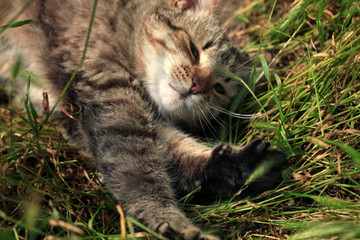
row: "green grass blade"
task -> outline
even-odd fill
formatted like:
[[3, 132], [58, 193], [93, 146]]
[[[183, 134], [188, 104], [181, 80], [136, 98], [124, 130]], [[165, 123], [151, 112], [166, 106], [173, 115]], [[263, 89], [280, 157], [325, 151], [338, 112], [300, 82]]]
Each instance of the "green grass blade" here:
[[19, 27], [32, 23], [39, 21], [34, 19], [28, 19], [30, 20], [25, 20], [12, 23], [2, 26], [0, 26], [0, 31], [2, 31], [8, 28], [14, 28]]

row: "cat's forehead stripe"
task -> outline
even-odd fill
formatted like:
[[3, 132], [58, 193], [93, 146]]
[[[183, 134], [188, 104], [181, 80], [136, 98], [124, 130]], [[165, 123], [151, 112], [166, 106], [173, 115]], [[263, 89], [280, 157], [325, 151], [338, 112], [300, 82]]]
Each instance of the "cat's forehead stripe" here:
[[159, 20], [164, 23], [171, 29], [174, 31], [184, 31], [184, 29], [180, 27], [176, 26], [172, 23], [170, 19], [163, 15], [158, 12], [157, 11], [158, 20]]
[[[191, 28], [195, 31], [197, 36], [201, 36], [201, 38], [207, 38], [207, 39], [213, 35], [209, 33], [208, 28], [203, 26], [201, 27], [197, 27], [197, 22], [199, 21], [194, 21], [188, 22], [189, 19], [185, 19], [185, 23], [182, 21], [184, 25], [186, 25], [184, 28], [180, 26], [173, 22], [178, 18], [173, 18], [171, 19], [158, 11], [156, 12], [157, 18], [157, 19], [167, 25], [171, 30], [176, 31], [182, 31], [186, 33], [189, 37], [191, 40], [193, 35], [188, 32]], [[210, 41], [207, 41], [203, 48], [203, 46], [196, 46], [198, 47], [202, 47], [204, 51], [205, 50], [214, 46], [217, 39], [210, 39]]]
[[157, 51], [159, 50], [158, 47], [158, 45], [162, 46], [163, 48], [172, 53], [176, 52], [175, 51], [174, 49], [169, 48], [165, 41], [161, 39], [156, 38], [150, 33], [148, 28], [146, 27], [144, 27], [144, 31], [147, 38]]

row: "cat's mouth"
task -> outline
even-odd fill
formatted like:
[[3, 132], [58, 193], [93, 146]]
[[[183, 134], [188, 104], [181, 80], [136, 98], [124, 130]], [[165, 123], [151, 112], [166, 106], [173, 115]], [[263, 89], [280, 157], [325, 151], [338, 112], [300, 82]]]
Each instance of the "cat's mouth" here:
[[198, 94], [202, 92], [202, 88], [198, 81], [194, 80], [193, 81], [191, 87], [187, 90], [182, 90], [170, 83], [168, 84], [170, 88], [179, 94], [181, 99], [183, 100], [193, 95]]
[[166, 115], [167, 114], [178, 113], [179, 111], [183, 113], [185, 111], [189, 111], [193, 112], [193, 110], [199, 103], [202, 98], [202, 94], [198, 91], [194, 91], [194, 87], [190, 82], [190, 85], [188, 81], [186, 85], [184, 82], [177, 83], [179, 82], [172, 82], [164, 81], [158, 84], [160, 85], [152, 92], [150, 88], [150, 93], [152, 98], [158, 106], [161, 113]]
[[185, 92], [180, 90], [171, 84], [169, 84], [169, 87], [173, 90], [178, 94], [179, 94], [181, 100], [185, 100], [186, 99], [192, 95], [191, 88], [189, 91]]

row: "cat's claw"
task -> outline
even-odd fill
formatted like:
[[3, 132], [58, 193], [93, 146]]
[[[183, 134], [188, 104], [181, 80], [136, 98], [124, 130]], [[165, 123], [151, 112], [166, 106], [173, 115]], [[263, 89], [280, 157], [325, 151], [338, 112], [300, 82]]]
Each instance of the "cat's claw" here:
[[159, 234], [164, 235], [166, 234], [166, 231], [167, 233], [169, 229], [169, 225], [166, 221], [165, 223], [161, 224], [158, 229]]
[[163, 222], [158, 228], [158, 233], [163, 236], [169, 239], [174, 240], [219, 240], [219, 238], [215, 236], [203, 234], [200, 229], [196, 227], [192, 226], [190, 226], [186, 228], [181, 230], [173, 228], [172, 228], [168, 222]]

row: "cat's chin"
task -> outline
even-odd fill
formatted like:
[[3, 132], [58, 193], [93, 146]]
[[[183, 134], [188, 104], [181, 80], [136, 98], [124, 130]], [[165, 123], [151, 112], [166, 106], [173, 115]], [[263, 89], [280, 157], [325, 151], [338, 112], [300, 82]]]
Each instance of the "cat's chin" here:
[[[185, 112], [193, 109], [199, 103], [201, 96], [183, 92], [177, 89], [169, 83], [161, 84], [162, 86], [158, 88], [154, 91], [150, 91], [151, 97], [158, 107], [161, 113], [171, 114], [173, 111], [175, 114], [179, 114], [179, 112]], [[153, 90], [155, 89], [150, 89]]]
[[166, 94], [161, 95], [162, 99], [161, 103], [163, 109], [169, 112], [176, 112], [177, 115], [180, 112], [185, 112], [189, 110], [191, 110], [198, 104], [200, 96], [191, 94], [189, 93], [182, 93], [170, 84], [169, 84], [167, 88]]
[[200, 94], [195, 95], [193, 94], [182, 94], [169, 84], [168, 86], [163, 86], [156, 96], [152, 95], [152, 97], [158, 108], [158, 112], [166, 119], [175, 124], [183, 127], [189, 125], [194, 125], [197, 121], [199, 117], [197, 113], [199, 110], [199, 105], [201, 101], [202, 97]]

